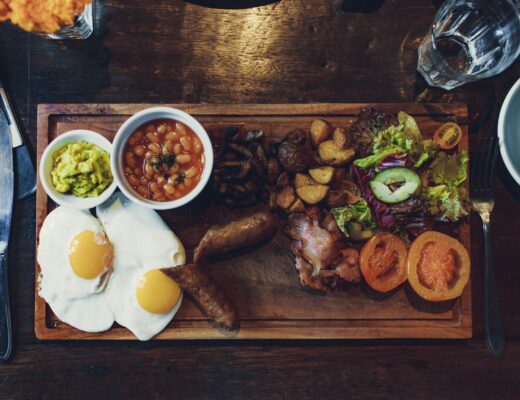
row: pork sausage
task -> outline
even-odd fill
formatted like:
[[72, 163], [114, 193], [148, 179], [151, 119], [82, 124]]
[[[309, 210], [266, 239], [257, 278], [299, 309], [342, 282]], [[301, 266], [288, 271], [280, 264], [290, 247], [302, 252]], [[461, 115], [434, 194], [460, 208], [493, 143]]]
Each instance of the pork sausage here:
[[229, 330], [237, 330], [240, 321], [238, 312], [226, 295], [222, 292], [211, 278], [195, 264], [186, 264], [174, 267], [162, 268], [161, 271], [179, 284], [194, 301], [204, 315], [212, 319], [217, 326]]
[[223, 225], [216, 225], [211, 227], [202, 238], [194, 253], [194, 263], [202, 263], [208, 256], [225, 253], [234, 250], [253, 245], [262, 241], [272, 236], [276, 230], [276, 224], [275, 217], [268, 211], [261, 211]]

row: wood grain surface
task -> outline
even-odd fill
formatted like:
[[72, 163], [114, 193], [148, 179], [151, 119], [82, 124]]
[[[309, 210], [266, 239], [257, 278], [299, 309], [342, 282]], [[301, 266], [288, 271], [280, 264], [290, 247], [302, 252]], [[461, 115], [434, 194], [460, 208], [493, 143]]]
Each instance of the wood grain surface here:
[[[327, 102], [462, 103], [468, 105], [469, 136], [494, 134], [499, 108], [508, 90], [520, 76], [520, 60], [499, 76], [469, 84], [449, 92], [429, 87], [416, 72], [417, 49], [442, 0], [387, 0], [373, 13], [342, 12], [342, 0], [284, 0], [260, 7], [235, 10], [211, 9], [177, 0], [104, 0], [96, 35], [85, 41], [51, 41], [26, 33], [7, 23], [0, 23], [0, 78], [12, 97], [30, 144], [35, 148], [38, 103], [304, 103]], [[482, 240], [479, 228], [471, 231], [473, 265], [472, 277], [473, 340], [283, 341], [111, 342], [41, 342], [34, 337], [35, 199], [16, 203], [10, 250], [9, 270], [15, 346], [11, 362], [0, 367], [0, 399], [178, 398], [183, 399], [313, 399], [317, 398], [382, 399], [517, 399], [520, 364], [520, 261], [520, 190], [500, 162], [492, 224], [498, 284], [507, 343], [502, 360], [493, 360], [488, 354], [483, 337], [483, 288]], [[472, 226], [478, 226], [478, 216], [472, 214]]]
[[[471, 285], [467, 286], [461, 298], [449, 302], [433, 303], [422, 300], [406, 284], [385, 295], [374, 292], [365, 284], [355, 285], [346, 290], [336, 290], [326, 295], [313, 293], [301, 288], [294, 266], [294, 258], [290, 250], [290, 239], [283, 233], [286, 220], [279, 217], [279, 229], [274, 238], [267, 244], [247, 253], [210, 264], [206, 269], [237, 307], [241, 318], [241, 326], [238, 332], [222, 332], [212, 327], [189, 300], [184, 301], [174, 319], [166, 329], [158, 335], [157, 339], [299, 339], [408, 338], [471, 338]], [[467, 109], [465, 105], [451, 104], [388, 104], [278, 104], [218, 105], [174, 104], [170, 106], [189, 112], [201, 122], [214, 142], [219, 143], [226, 127], [241, 126], [247, 130], [261, 129], [269, 137], [282, 137], [294, 129], [308, 129], [315, 118], [326, 118], [332, 125], [348, 128], [362, 108], [372, 106], [397, 114], [401, 109], [414, 116], [425, 138], [431, 138], [436, 129], [444, 122], [453, 121], [462, 125], [464, 135], [458, 147], [468, 150]], [[73, 129], [85, 129], [97, 131], [112, 141], [118, 129], [129, 116], [152, 105], [138, 104], [39, 104], [38, 111], [37, 154], [38, 164], [47, 144], [61, 134]], [[179, 209], [160, 212], [161, 216], [180, 238], [190, 255], [208, 228], [216, 224], [222, 224], [251, 213], [254, 208], [232, 210], [211, 201], [211, 192], [208, 186], [195, 201]], [[37, 338], [51, 340], [71, 340], [75, 339], [108, 340], [135, 339], [134, 335], [124, 328], [115, 327], [106, 332], [94, 334], [79, 331], [58, 320], [42, 298], [35, 294], [35, 330]], [[48, 212], [55, 207], [39, 183], [37, 195], [36, 238]], [[470, 249], [470, 231], [468, 222], [461, 224], [453, 233]], [[35, 281], [36, 286], [40, 269], [36, 262]]]

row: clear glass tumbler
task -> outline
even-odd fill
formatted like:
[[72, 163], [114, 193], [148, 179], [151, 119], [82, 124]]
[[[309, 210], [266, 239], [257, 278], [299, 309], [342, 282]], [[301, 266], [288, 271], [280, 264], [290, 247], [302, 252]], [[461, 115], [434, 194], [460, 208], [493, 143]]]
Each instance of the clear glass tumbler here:
[[514, 0], [447, 0], [440, 7], [435, 17], [434, 22], [419, 48], [418, 53], [418, 70], [430, 85], [450, 90], [465, 83], [499, 74], [511, 65], [520, 52], [520, 12], [518, 6]]
[[83, 12], [75, 18], [75, 20], [73, 24], [65, 26], [55, 33], [41, 33], [40, 35], [50, 39], [60, 40], [67, 39], [86, 39], [91, 36], [94, 30], [95, 13], [97, 9], [96, 1], [86, 5]]

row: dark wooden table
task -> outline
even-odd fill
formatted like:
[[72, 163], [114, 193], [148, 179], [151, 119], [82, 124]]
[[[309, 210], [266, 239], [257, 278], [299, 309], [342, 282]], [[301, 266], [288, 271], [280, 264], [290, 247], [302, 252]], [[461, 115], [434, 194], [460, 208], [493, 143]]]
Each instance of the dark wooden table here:
[[[121, 1], [111, 0], [105, 2], [97, 36], [85, 41], [54, 42], [23, 32], [7, 24], [0, 25], [0, 78], [13, 97], [29, 138], [35, 145], [36, 104], [46, 102], [151, 102], [237, 103], [242, 102], [467, 102], [471, 117], [471, 135], [492, 133], [504, 95], [520, 75], [520, 61], [498, 77], [467, 85], [450, 92], [429, 88], [416, 72], [416, 49], [432, 20], [439, 1], [421, 0], [389, 0], [375, 13], [343, 13], [340, 0], [284, 0], [273, 5], [239, 10], [210, 9], [176, 0]], [[501, 164], [493, 220], [495, 256], [507, 343], [503, 358], [497, 362], [489, 355], [483, 339], [481, 230], [472, 230], [474, 340], [457, 341], [336, 341], [162, 342], [46, 343], [36, 341], [33, 330], [35, 199], [16, 204], [10, 273], [15, 345], [12, 361], [0, 368], [0, 398], [114, 398], [120, 395], [129, 398], [293, 399], [306, 398], [512, 399], [519, 397], [520, 347], [520, 191]]]

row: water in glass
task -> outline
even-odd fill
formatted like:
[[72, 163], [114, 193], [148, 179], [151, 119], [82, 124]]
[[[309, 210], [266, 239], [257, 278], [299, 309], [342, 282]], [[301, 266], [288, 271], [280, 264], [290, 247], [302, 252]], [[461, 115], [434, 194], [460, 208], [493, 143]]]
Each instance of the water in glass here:
[[418, 70], [430, 85], [440, 87], [449, 90], [468, 82], [496, 75], [511, 65], [520, 52], [520, 11], [514, 0], [447, 0], [442, 4], [435, 17], [434, 22], [419, 48]]

